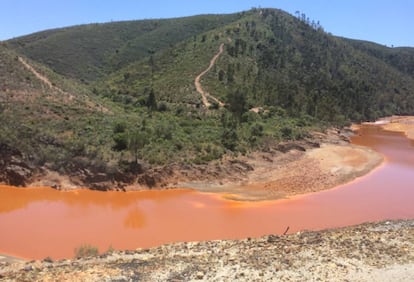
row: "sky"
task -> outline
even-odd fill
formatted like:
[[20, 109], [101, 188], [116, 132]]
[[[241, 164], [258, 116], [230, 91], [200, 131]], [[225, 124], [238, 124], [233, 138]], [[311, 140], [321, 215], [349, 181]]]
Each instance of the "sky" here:
[[4, 0], [0, 0], [0, 41], [42, 30], [81, 24], [126, 20], [177, 17], [213, 13], [230, 13], [248, 10], [254, 7], [281, 9], [294, 15], [297, 10], [303, 13], [312, 20], [319, 21], [326, 31], [339, 36], [376, 42], [388, 46], [407, 46], [414, 47], [414, 0], [261, 0], [143, 0]]

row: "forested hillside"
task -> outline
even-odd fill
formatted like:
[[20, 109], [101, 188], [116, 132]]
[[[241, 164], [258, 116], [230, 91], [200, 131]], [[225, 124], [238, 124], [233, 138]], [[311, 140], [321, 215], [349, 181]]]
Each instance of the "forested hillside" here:
[[86, 83], [97, 79], [132, 62], [146, 57], [154, 53], [170, 47], [183, 40], [214, 28], [225, 25], [237, 19], [239, 14], [218, 16], [211, 15], [172, 19], [114, 22], [103, 24], [92, 24], [45, 31], [17, 38], [8, 42], [14, 47], [29, 57], [48, 66], [60, 74], [81, 80]]
[[[0, 48], [1, 113], [1, 127], [0, 143], [18, 149], [30, 164], [78, 177], [81, 182], [120, 181], [133, 181], [136, 174], [153, 165], [206, 163], [227, 154], [237, 154], [266, 148], [283, 140], [304, 139], [311, 131], [373, 119], [385, 115], [414, 113], [414, 48], [390, 48], [373, 43], [337, 37], [325, 32], [320, 24], [300, 14], [293, 16], [277, 9], [253, 9], [249, 11], [230, 15], [207, 15], [176, 19], [135, 21], [85, 25], [45, 31], [3, 42]], [[199, 82], [209, 103], [204, 102], [194, 80], [201, 74]]]
[[414, 86], [412, 71], [413, 64], [412, 49], [393, 49], [374, 44], [369, 45], [331, 36], [323, 31], [321, 27], [277, 10], [258, 10], [247, 13], [234, 23], [210, 31], [181, 43], [176, 47], [129, 65], [105, 79], [104, 84], [100, 83], [97, 87], [105, 85], [99, 92], [107, 96], [132, 102], [148, 92], [150, 83], [160, 98], [167, 101], [196, 103], [200, 100], [194, 92], [193, 77], [207, 65], [209, 60], [217, 51], [220, 44], [225, 43], [225, 53], [218, 61], [216, 67], [205, 77], [204, 82], [210, 92], [224, 100], [228, 100], [233, 95], [240, 96], [238, 100], [246, 100], [246, 109], [254, 107], [276, 107], [292, 116], [305, 115], [329, 122], [361, 121], [395, 113], [404, 114], [412, 112], [414, 103], [412, 90]]

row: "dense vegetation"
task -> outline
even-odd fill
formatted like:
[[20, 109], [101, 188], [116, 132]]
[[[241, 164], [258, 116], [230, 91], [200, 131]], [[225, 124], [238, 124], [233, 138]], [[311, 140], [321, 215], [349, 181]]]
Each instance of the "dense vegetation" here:
[[301, 116], [305, 115], [321, 120], [332, 122], [361, 121], [395, 113], [408, 113], [413, 111], [413, 85], [412, 69], [413, 52], [388, 48], [374, 44], [368, 51], [350, 40], [334, 37], [324, 32], [320, 26], [312, 25], [306, 20], [298, 19], [277, 10], [247, 12], [245, 16], [231, 24], [208, 32], [181, 43], [176, 47], [157, 54], [148, 59], [138, 61], [110, 75], [101, 86], [99, 93], [118, 100], [122, 99], [127, 103], [139, 102], [140, 96], [145, 96], [151, 84], [161, 99], [174, 102], [184, 102], [196, 104], [200, 101], [194, 92], [193, 77], [206, 65], [221, 43], [226, 43], [226, 52], [219, 60], [216, 66], [203, 81], [210, 92], [224, 100], [232, 93], [241, 92], [247, 101], [247, 107], [277, 107], [291, 116]]
[[[41, 32], [12, 40], [0, 46], [1, 74], [1, 128], [0, 143], [11, 144], [26, 154], [33, 163], [66, 173], [92, 167], [115, 178], [119, 171], [139, 172], [142, 167], [137, 164], [202, 163], [219, 158], [226, 152], [244, 153], [282, 140], [303, 138], [313, 129], [371, 119], [390, 114], [414, 114], [414, 48], [389, 48], [373, 43], [335, 37], [325, 32], [321, 26], [302, 15], [295, 17], [279, 10], [269, 9], [252, 9], [251, 11], [230, 15], [209, 15], [167, 20], [149, 20], [86, 25]], [[202, 79], [203, 88], [227, 104], [223, 109], [213, 101], [209, 110], [204, 107], [194, 85], [194, 78], [205, 69], [223, 42], [225, 50], [211, 70]], [[72, 97], [66, 100], [58, 90], [48, 88], [18, 62], [17, 54], [28, 57], [31, 64]]]

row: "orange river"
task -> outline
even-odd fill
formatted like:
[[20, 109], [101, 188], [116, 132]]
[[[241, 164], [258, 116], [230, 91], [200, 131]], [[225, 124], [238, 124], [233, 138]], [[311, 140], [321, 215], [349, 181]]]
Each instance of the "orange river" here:
[[290, 226], [289, 233], [307, 229], [314, 230], [351, 225], [369, 221], [414, 218], [414, 142], [399, 133], [385, 131], [373, 125], [365, 125], [352, 140], [353, 144], [366, 145], [385, 155], [385, 163], [367, 175], [349, 183], [330, 190], [280, 200], [264, 202], [236, 202], [223, 199], [219, 194], [209, 194], [186, 190], [147, 191], [137, 192], [100, 192], [87, 190], [59, 191], [48, 188], [17, 188], [6, 186], [0, 186], [0, 253], [33, 259], [41, 259], [49, 256], [56, 259], [73, 257], [75, 248], [85, 244], [96, 246], [103, 252], [110, 247], [117, 249], [145, 248], [171, 242], [255, 237], [267, 234], [281, 234]]

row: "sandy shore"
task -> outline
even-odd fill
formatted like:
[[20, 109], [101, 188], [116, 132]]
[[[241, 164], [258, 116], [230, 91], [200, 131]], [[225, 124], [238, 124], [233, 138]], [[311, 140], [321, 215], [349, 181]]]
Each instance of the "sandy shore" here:
[[404, 133], [408, 138], [414, 140], [414, 117], [412, 116], [394, 116], [382, 119], [384, 122], [381, 126], [383, 129], [391, 131], [400, 132]]
[[272, 200], [329, 189], [364, 175], [382, 163], [383, 156], [369, 148], [353, 145], [346, 142], [336, 142], [330, 143], [323, 143], [319, 148], [309, 149], [305, 151], [293, 149], [283, 154], [272, 155], [268, 154], [258, 154], [242, 159], [253, 169], [237, 180], [215, 182], [209, 181], [198, 181], [186, 183], [182, 186], [205, 192], [213, 192], [225, 194], [225, 198], [244, 201]]
[[[234, 181], [220, 181], [220, 183], [202, 181], [186, 183], [185, 187], [193, 188], [200, 191], [223, 193], [226, 198], [243, 201], [266, 200], [276, 199], [326, 190], [351, 181], [366, 174], [381, 164], [384, 160], [383, 156], [367, 147], [353, 145], [343, 141], [336, 133], [320, 134], [320, 148], [309, 149], [304, 152], [300, 150], [293, 149], [282, 155], [261, 154], [242, 160], [252, 166], [253, 170], [247, 173], [242, 179]], [[404, 133], [407, 137], [414, 140], [414, 116], [393, 116], [381, 119], [376, 122], [366, 124], [374, 124], [385, 130]], [[352, 129], [357, 130], [359, 126], [355, 124]]]

